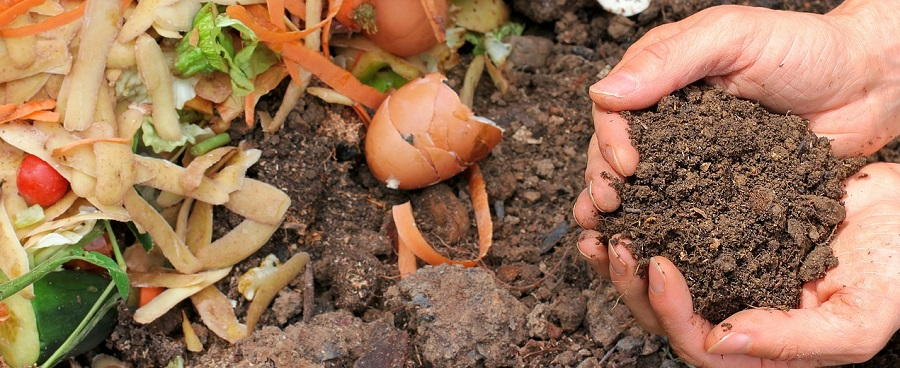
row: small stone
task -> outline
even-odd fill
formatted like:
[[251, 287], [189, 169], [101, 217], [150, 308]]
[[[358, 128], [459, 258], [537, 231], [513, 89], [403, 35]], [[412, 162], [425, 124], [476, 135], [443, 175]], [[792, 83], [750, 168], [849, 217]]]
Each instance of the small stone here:
[[527, 201], [531, 203], [535, 203], [541, 199], [541, 193], [537, 191], [530, 190], [522, 193], [522, 197]]

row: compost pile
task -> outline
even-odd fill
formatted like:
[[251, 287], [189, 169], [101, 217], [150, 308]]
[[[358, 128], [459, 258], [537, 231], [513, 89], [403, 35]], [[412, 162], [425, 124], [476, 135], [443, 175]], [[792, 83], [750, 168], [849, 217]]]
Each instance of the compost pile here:
[[662, 99], [654, 109], [623, 114], [630, 123], [632, 140], [640, 155], [641, 161], [633, 178], [614, 184], [623, 201], [621, 210], [602, 220], [598, 230], [607, 235], [621, 233], [633, 239], [631, 249], [642, 263], [652, 256], [662, 255], [672, 260], [685, 275], [698, 312], [711, 321], [718, 322], [740, 310], [758, 307], [789, 309], [798, 307], [802, 283], [822, 277], [827, 269], [838, 264], [828, 244], [836, 227], [846, 216], [840, 200], [843, 194], [841, 183], [865, 164], [865, 158], [836, 159], [832, 156], [829, 140], [806, 130], [807, 122], [798, 117], [770, 113], [752, 102], [737, 99], [716, 88], [691, 86]]

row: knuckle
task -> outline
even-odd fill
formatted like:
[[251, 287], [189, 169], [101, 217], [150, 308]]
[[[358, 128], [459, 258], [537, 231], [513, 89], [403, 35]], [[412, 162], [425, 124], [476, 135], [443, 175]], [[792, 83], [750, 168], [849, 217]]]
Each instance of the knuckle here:
[[800, 349], [798, 345], [790, 341], [783, 341], [773, 358], [777, 360], [785, 361], [797, 359], [800, 355]]

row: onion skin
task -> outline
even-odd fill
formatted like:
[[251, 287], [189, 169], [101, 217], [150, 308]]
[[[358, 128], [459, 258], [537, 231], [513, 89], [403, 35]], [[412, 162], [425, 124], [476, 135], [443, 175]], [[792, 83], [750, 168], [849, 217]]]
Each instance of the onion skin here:
[[[397, 56], [406, 57], [417, 55], [428, 50], [439, 42], [436, 31], [442, 32], [448, 15], [448, 0], [433, 0], [435, 13], [430, 15], [423, 5], [421, 0], [372, 0], [376, 10], [375, 20], [377, 32], [366, 33], [367, 37], [383, 49]], [[434, 19], [440, 26], [441, 30], [435, 30], [432, 26], [430, 19]]]
[[472, 164], [485, 157], [499, 143], [503, 131], [486, 119], [475, 116], [468, 107], [461, 103], [458, 95], [444, 83], [445, 77], [437, 72], [410, 82], [395, 92], [384, 101], [374, 116], [368, 129], [365, 142], [367, 162], [370, 170], [377, 179], [391, 188], [407, 190], [422, 188], [450, 178], [462, 172]]

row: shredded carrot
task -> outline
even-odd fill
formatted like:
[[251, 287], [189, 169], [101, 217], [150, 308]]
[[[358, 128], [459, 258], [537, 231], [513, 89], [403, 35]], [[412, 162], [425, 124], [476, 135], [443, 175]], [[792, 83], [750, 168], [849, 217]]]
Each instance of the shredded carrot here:
[[284, 4], [287, 11], [305, 21], [306, 17], [306, 10], [305, 1], [301, 0], [285, 0]]
[[484, 179], [480, 167], [479, 163], [474, 163], [466, 170], [465, 174], [468, 180], [469, 190], [475, 215], [476, 225], [479, 237], [479, 259], [485, 256], [492, 245], [493, 229], [493, 224], [490, 215], [490, 208]]
[[369, 86], [362, 83], [348, 71], [334, 64], [327, 58], [321, 54], [294, 43], [285, 43], [282, 56], [287, 60], [291, 60], [310, 72], [338, 92], [372, 109], [376, 109], [387, 96], [387, 95]]
[[5, 11], [13, 6], [17, 3], [21, 1], [22, 0], [0, 0], [0, 12], [1, 12]]
[[330, 49], [329, 45], [330, 37], [330, 28], [332, 24], [334, 18], [340, 11], [342, 6], [343, 0], [329, 0], [329, 4], [328, 6], [329, 12], [324, 20], [323, 31], [321, 37], [322, 38], [321, 43], [323, 53], [325, 57], [330, 57]]
[[18, 17], [28, 12], [32, 8], [42, 4], [47, 0], [23, 0], [19, 2], [0, 13], [0, 28], [3, 28], [7, 26], [14, 20]]
[[[8, 112], [10, 113], [0, 116], [0, 123], [3, 123], [18, 119], [22, 119], [31, 114], [40, 111], [50, 110], [54, 109], [56, 105], [56, 101], [51, 99], [41, 99], [27, 102], [19, 105], [13, 104], [0, 106], [0, 114], [3, 112]], [[11, 112], [9, 111], [11, 105], [13, 108]]]
[[[316, 26], [300, 31], [283, 32], [271, 30], [274, 26], [268, 20], [264, 20], [254, 16], [249, 12], [247, 8], [239, 5], [231, 5], [226, 8], [226, 13], [231, 17], [243, 23], [255, 33], [260, 41], [268, 43], [279, 43], [290, 42], [299, 40], [318, 29], [321, 25]], [[269, 48], [277, 49], [277, 47], [271, 47]]]
[[[5, 37], [22, 37], [36, 34], [60, 27], [75, 21], [83, 17], [87, 1], [85, 1], [75, 8], [70, 10], [48, 18], [42, 21], [35, 23], [15, 28], [0, 29], [0, 36]], [[122, 0], [122, 8], [128, 7], [132, 0]]]
[[284, 23], [285, 7], [285, 0], [267, 0], [267, 8], [270, 20], [271, 24], [272, 23], [282, 31], [286, 30], [286, 27]]
[[139, 287], [139, 301], [138, 306], [143, 307], [156, 297], [160, 295], [160, 294], [167, 289], [164, 287]]
[[83, 16], [87, 2], [85, 1], [75, 8], [57, 15], [50, 17], [42, 21], [35, 23], [15, 28], [4, 29], [0, 30], [0, 36], [7, 37], [21, 37], [38, 34], [52, 29], [60, 27], [75, 21]]
[[60, 122], [60, 115], [58, 112], [50, 111], [37, 111], [30, 114], [26, 115], [21, 118], [24, 120], [30, 120], [48, 122]]
[[352, 107], [363, 123], [367, 128], [370, 124], [372, 119], [370, 115], [361, 104], [357, 103], [352, 106]]
[[248, 127], [253, 127], [255, 120], [255, 99], [252, 92], [244, 96], [244, 118], [246, 123]]
[[91, 144], [99, 142], [106, 142], [127, 144], [131, 141], [129, 139], [121, 138], [93, 137], [95, 138], [87, 138], [71, 142], [59, 147], [55, 148], [52, 152], [52, 156], [58, 156], [63, 155], [72, 149], [84, 145]]
[[[436, 265], [444, 263], [459, 264], [471, 268], [487, 254], [492, 244], [493, 229], [487, 195], [482, 174], [476, 162], [466, 172], [469, 182], [469, 189], [475, 211], [476, 221], [479, 237], [479, 250], [477, 258], [469, 260], [452, 260], [440, 254], [427, 242], [415, 223], [410, 202], [406, 202], [392, 207], [392, 216], [397, 230], [398, 240], [398, 251], [402, 253], [406, 251], [399, 248], [405, 247], [418, 258], [431, 265]], [[409, 260], [404, 257], [402, 265], [397, 264], [402, 276], [409, 268]]]
[[290, 76], [295, 83], [299, 86], [301, 85], [301, 78], [299, 74], [299, 67], [297, 63], [291, 60], [285, 59], [284, 64]]
[[10, 115], [15, 112], [15, 111], [18, 106], [17, 104], [3, 104], [5, 105], [0, 105], [0, 117], [4, 117]]

